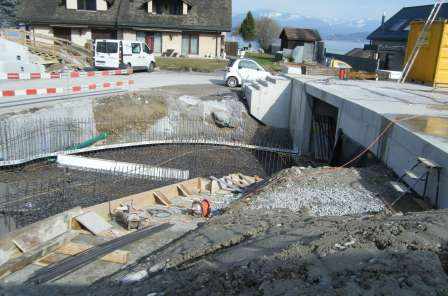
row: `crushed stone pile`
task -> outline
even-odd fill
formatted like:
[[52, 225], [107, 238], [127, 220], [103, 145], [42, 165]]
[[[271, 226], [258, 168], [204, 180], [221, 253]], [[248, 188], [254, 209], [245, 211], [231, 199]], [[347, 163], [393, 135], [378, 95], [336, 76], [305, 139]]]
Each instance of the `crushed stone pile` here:
[[[307, 168], [303, 167], [299, 168], [295, 167], [284, 171], [277, 177], [279, 181], [275, 186], [268, 185], [250, 204], [250, 209], [288, 209], [294, 211], [305, 211], [314, 216], [338, 216], [375, 213], [381, 212], [386, 209], [385, 205], [382, 200], [378, 197], [378, 193], [382, 190], [378, 185], [374, 186], [371, 184], [363, 184], [363, 182], [368, 182], [369, 178], [361, 178], [361, 173], [359, 169], [343, 169], [336, 172], [327, 173], [329, 168]], [[374, 178], [379, 176], [371, 176]]]

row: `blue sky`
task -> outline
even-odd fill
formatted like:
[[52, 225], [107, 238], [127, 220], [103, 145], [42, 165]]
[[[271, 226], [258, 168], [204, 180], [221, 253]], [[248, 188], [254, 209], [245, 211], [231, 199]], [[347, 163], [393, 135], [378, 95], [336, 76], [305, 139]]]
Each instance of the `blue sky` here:
[[249, 10], [272, 10], [282, 12], [297, 13], [307, 15], [312, 15], [318, 17], [355, 18], [373, 18], [380, 17], [384, 11], [389, 17], [401, 8], [405, 6], [413, 6], [427, 4], [434, 4], [435, 0], [346, 0], [260, 0], [233, 0], [233, 9], [235, 14], [245, 12]]

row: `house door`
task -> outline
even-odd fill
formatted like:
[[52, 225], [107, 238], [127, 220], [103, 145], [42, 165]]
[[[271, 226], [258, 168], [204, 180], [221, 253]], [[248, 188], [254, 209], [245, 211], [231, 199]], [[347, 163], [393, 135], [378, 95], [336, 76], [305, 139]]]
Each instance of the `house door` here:
[[55, 38], [62, 39], [66, 40], [71, 41], [71, 29], [69, 28], [53, 28], [53, 34]]
[[153, 53], [154, 49], [154, 33], [147, 33], [145, 38], [145, 42], [149, 48]]

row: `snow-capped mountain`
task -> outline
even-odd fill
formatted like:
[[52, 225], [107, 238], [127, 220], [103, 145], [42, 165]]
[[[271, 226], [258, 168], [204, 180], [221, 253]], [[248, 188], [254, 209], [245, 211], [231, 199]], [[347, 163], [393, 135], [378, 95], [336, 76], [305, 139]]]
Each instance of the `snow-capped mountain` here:
[[[351, 40], [356, 39], [364, 39], [367, 35], [375, 30], [380, 24], [380, 19], [370, 19], [366, 18], [354, 19], [328, 18], [320, 18], [294, 13], [285, 13], [273, 11], [261, 10], [257, 10], [252, 12], [255, 18], [262, 17], [269, 17], [275, 19], [283, 27], [289, 26], [290, 27], [300, 27], [317, 29], [324, 39], [329, 39], [336, 38], [340, 39], [344, 36]], [[245, 14], [237, 14], [233, 16], [233, 23], [234, 27], [238, 26], [246, 16]]]

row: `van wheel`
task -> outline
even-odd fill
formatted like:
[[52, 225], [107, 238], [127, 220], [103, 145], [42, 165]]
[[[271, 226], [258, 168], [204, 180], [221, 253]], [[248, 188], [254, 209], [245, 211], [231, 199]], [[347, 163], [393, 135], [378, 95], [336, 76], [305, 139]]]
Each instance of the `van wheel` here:
[[155, 63], [153, 62], [152, 61], [148, 67], [147, 66], [147, 71], [150, 73], [154, 71], [155, 69]]
[[236, 77], [229, 77], [226, 82], [226, 85], [231, 88], [234, 88], [238, 86], [238, 81]]

